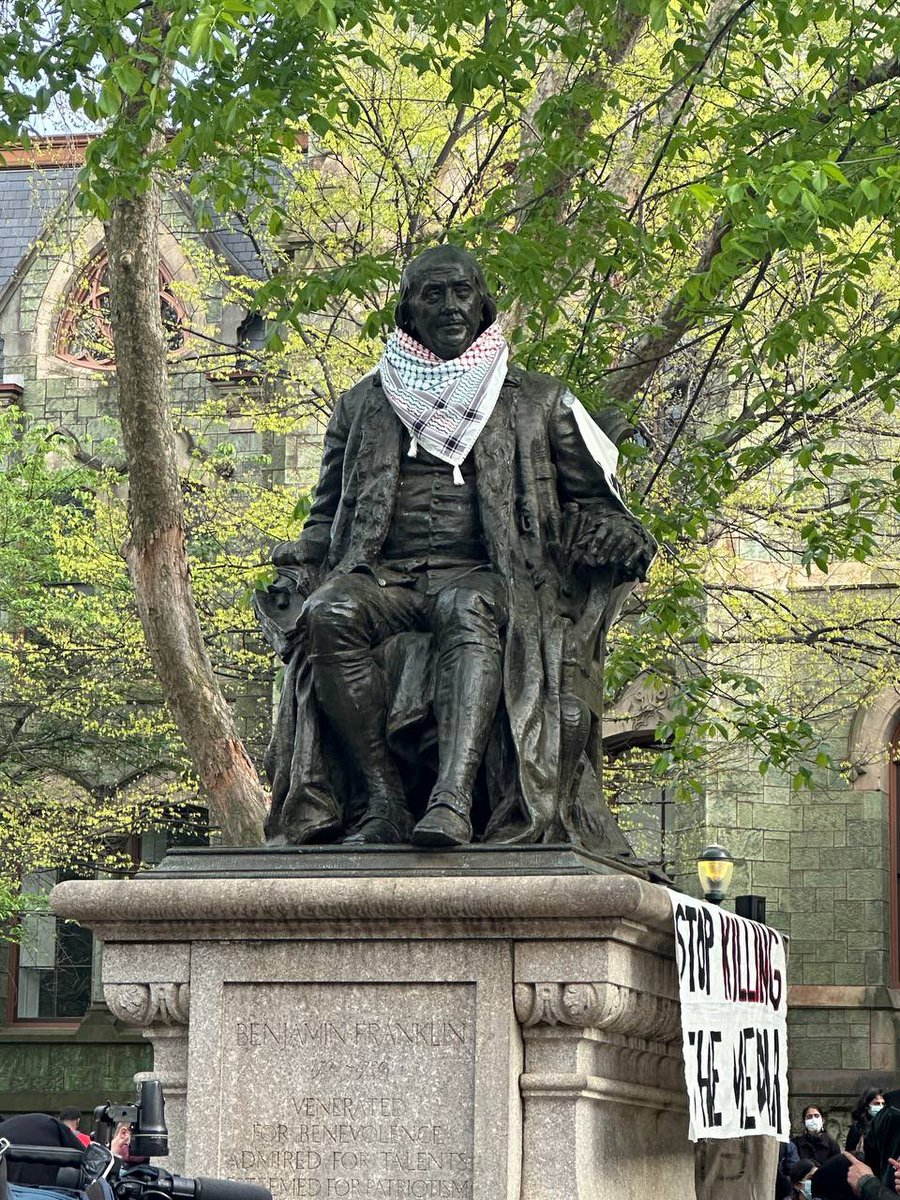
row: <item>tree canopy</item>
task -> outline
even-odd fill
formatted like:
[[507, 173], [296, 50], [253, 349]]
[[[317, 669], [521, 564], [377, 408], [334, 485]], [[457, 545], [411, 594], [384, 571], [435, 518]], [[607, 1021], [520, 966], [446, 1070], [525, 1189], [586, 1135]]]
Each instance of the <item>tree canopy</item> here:
[[0, 63], [10, 84], [0, 102], [0, 138], [18, 139], [60, 101], [101, 128], [82, 171], [80, 204], [102, 217], [161, 177], [187, 187], [208, 220], [241, 219], [273, 268], [267, 282], [229, 278], [234, 294], [266, 317], [274, 331], [258, 365], [277, 386], [247, 401], [261, 427], [287, 433], [312, 413], [326, 412], [340, 389], [377, 359], [400, 268], [418, 248], [449, 237], [478, 252], [500, 299], [501, 319], [522, 365], [564, 376], [591, 409], [616, 411], [629, 501], [657, 534], [663, 551], [618, 635], [606, 677], [611, 702], [640, 679], [666, 697], [656, 770], [678, 769], [695, 786], [710, 745], [746, 741], [761, 769], [784, 768], [798, 785], [840, 763], [828, 735], [840, 711], [896, 679], [895, 536], [900, 471], [895, 466], [900, 172], [900, 17], [892, 0], [875, 0], [859, 9], [823, 0], [625, 0], [615, 5], [558, 0], [380, 4], [369, 0], [229, 0], [197, 6], [87, 0], [47, 5], [8, 0]]
[[[132, 586], [121, 551], [128, 524], [120, 453], [112, 443], [89, 456], [58, 431], [12, 408], [0, 414], [0, 749], [0, 930], [7, 916], [4, 887], [14, 891], [20, 878], [42, 868], [134, 870], [137, 836], [155, 830], [196, 834], [200, 796], [141, 635]], [[205, 455], [185, 475], [187, 527], [197, 603], [213, 663], [242, 712], [250, 743], [258, 753], [263, 745], [262, 714], [272, 685], [272, 668], [262, 646], [247, 636], [252, 623], [246, 599], [260, 570], [263, 551], [296, 502], [286, 494], [214, 469]]]
[[254, 213], [260, 238], [271, 242], [273, 279], [256, 295], [283, 328], [276, 341], [281, 413], [288, 425], [300, 404], [327, 411], [339, 389], [373, 363], [390, 316], [397, 268], [421, 245], [449, 237], [477, 250], [499, 294], [504, 325], [524, 365], [564, 376], [595, 412], [613, 407], [635, 435], [622, 444], [628, 498], [663, 543], [651, 580], [620, 629], [606, 675], [612, 705], [636, 680], [665, 697], [657, 771], [678, 767], [690, 786], [711, 744], [750, 742], [758, 768], [782, 767], [798, 786], [841, 759], [830, 737], [842, 714], [896, 679], [895, 535], [899, 498], [896, 466], [898, 186], [899, 23], [886, 3], [849, 14], [832, 4], [714, 4], [560, 8], [542, 27], [544, 44], [509, 76], [505, 29], [530, 11], [524, 4], [442, 42], [399, 19], [370, 38], [378, 62], [345, 68], [330, 104], [309, 119], [313, 150], [287, 156], [290, 183]]

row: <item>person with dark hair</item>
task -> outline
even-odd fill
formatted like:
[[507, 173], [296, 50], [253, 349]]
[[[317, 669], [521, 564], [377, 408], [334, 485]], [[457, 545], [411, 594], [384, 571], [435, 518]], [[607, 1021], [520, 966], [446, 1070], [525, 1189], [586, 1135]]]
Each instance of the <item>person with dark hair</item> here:
[[845, 1142], [845, 1149], [853, 1153], [856, 1157], [864, 1159], [864, 1140], [868, 1133], [874, 1119], [886, 1105], [883, 1093], [880, 1088], [870, 1087], [863, 1092], [851, 1113], [852, 1121]]
[[865, 1139], [866, 1162], [878, 1178], [889, 1188], [894, 1186], [896, 1175], [894, 1168], [894, 1162], [900, 1158], [900, 1091], [889, 1091], [884, 1093], [885, 1106], [873, 1119]]
[[[475, 258], [455, 246], [441, 245], [419, 254], [403, 270], [393, 331], [378, 367], [339, 399], [329, 423], [314, 501], [298, 541], [278, 545], [272, 557], [280, 578], [255, 600], [264, 632], [287, 664], [281, 702], [266, 760], [273, 800], [265, 831], [271, 841], [373, 843], [459, 846], [478, 839], [499, 844], [571, 839], [604, 854], [631, 854], [589, 778], [590, 713], [574, 687], [564, 685], [574, 665], [595, 663], [606, 631], [635, 581], [644, 578], [657, 545], [624, 505], [614, 475], [616, 448], [561, 381], [511, 365], [496, 308]], [[473, 830], [476, 780], [482, 779], [479, 827]]]
[[791, 1185], [791, 1194], [792, 1200], [809, 1200], [812, 1194], [811, 1189], [812, 1178], [817, 1170], [817, 1165], [812, 1159], [800, 1158], [788, 1167], [788, 1175]]
[[835, 1155], [827, 1158], [818, 1168], [811, 1180], [811, 1196], [820, 1200], [854, 1200], [854, 1191], [848, 1180], [848, 1173], [853, 1160], [852, 1156], [839, 1152]]
[[792, 1139], [801, 1158], [811, 1159], [821, 1167], [825, 1162], [841, 1153], [839, 1145], [824, 1129], [824, 1116], [819, 1105], [811, 1104], [805, 1107], [802, 1114], [804, 1131]]
[[86, 1146], [90, 1144], [90, 1136], [80, 1131], [79, 1126], [81, 1118], [81, 1111], [76, 1107], [68, 1107], [61, 1110], [59, 1117], [60, 1122], [65, 1125], [74, 1132], [75, 1136]]

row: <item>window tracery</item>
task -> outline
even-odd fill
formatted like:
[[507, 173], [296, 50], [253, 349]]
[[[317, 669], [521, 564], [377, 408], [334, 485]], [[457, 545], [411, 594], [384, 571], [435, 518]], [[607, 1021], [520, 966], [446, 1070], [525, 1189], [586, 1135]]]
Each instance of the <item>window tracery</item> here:
[[[115, 365], [109, 311], [108, 256], [102, 251], [92, 258], [69, 293], [58, 325], [55, 352], [59, 358], [76, 365], [112, 371]], [[184, 326], [186, 314], [183, 306], [172, 290], [173, 277], [164, 265], [160, 263], [159, 278], [160, 308], [168, 350], [173, 353], [183, 347], [185, 340]]]

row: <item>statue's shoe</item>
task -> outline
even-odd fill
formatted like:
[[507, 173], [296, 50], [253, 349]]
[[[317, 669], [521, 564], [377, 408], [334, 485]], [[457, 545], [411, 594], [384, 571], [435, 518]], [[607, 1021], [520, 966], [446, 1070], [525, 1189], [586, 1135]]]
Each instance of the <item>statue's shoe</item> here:
[[[437, 847], [452, 847], [470, 844], [472, 840], [472, 825], [468, 815], [468, 806], [458, 797], [450, 793], [438, 793], [430, 802], [424, 815], [411, 832], [413, 845]], [[440, 797], [447, 796], [446, 802]], [[458, 810], [465, 807], [464, 813]]]
[[308, 824], [290, 829], [286, 832], [279, 832], [266, 838], [265, 845], [270, 848], [321, 843], [327, 844], [337, 841], [341, 830], [340, 823], [333, 821], [324, 821], [317, 824]]
[[392, 804], [379, 805], [368, 811], [356, 829], [342, 840], [344, 845], [377, 844], [389, 845], [396, 844], [408, 844], [412, 819], [407, 810]]

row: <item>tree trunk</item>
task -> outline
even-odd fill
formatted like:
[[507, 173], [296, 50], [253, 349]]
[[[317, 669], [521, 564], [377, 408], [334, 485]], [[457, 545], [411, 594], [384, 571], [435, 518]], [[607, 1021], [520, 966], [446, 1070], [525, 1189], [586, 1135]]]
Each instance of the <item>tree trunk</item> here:
[[250, 845], [261, 842], [266, 801], [258, 776], [243, 746], [207, 655], [193, 598], [185, 542], [181, 488], [176, 461], [176, 444], [169, 411], [166, 347], [160, 311], [158, 234], [159, 192], [153, 182], [141, 196], [115, 199], [107, 229], [111, 322], [116, 363], [120, 417], [129, 472], [131, 537], [125, 550], [146, 641], [166, 698], [208, 799], [212, 819], [229, 844]]

